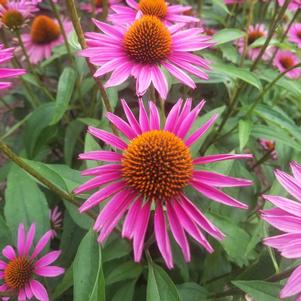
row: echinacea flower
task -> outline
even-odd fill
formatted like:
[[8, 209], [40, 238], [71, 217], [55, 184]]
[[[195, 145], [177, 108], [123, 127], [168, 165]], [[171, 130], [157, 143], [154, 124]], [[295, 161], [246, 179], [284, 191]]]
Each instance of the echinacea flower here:
[[[273, 61], [273, 65], [277, 67], [278, 68], [280, 72], [284, 72], [288, 69], [300, 63], [300, 61], [298, 57], [293, 53], [291, 51], [279, 50], [276, 55]], [[296, 68], [289, 71], [285, 74], [286, 76], [292, 79], [296, 79], [300, 77], [301, 75], [301, 68], [299, 67], [300, 68]]]
[[[94, 12], [94, 8], [91, 2], [91, 1], [89, 2], [84, 2], [80, 4], [80, 6], [81, 10], [85, 11], [89, 13], [93, 13]], [[101, 0], [94, 0], [95, 9], [95, 13], [98, 14], [102, 12], [103, 8], [103, 1]], [[108, 0], [108, 4], [111, 8], [111, 5], [116, 4], [121, 2], [123, 0]]]
[[292, 42], [297, 44], [298, 48], [301, 48], [301, 23], [294, 23], [289, 30], [288, 35], [288, 40]]
[[0, 5], [0, 21], [1, 25], [4, 25], [10, 29], [14, 30], [19, 29], [28, 21], [30, 17], [32, 17], [34, 12], [38, 11], [38, 8], [28, 0], [11, 0], [1, 4]]
[[273, 160], [275, 160], [277, 159], [277, 155], [275, 147], [275, 142], [270, 140], [264, 139], [259, 139], [259, 142], [263, 149], [270, 153], [271, 156]]
[[50, 265], [60, 256], [60, 251], [52, 251], [38, 259], [39, 255], [43, 250], [51, 238], [51, 231], [46, 232], [37, 243], [35, 247], [33, 247], [33, 242], [36, 228], [34, 223], [31, 225], [27, 234], [26, 233], [23, 224], [20, 224], [18, 229], [17, 246], [16, 250], [10, 245], [6, 246], [2, 251], [3, 256], [7, 259], [3, 260], [0, 260], [0, 279], [3, 283], [0, 287], [0, 292], [5, 293], [16, 293], [18, 297], [18, 301], [31, 300], [34, 296], [37, 300], [44, 301], [48, 301], [49, 299], [47, 291], [40, 281], [36, 280], [35, 277], [56, 277], [64, 273], [64, 269], [60, 267]]
[[157, 17], [162, 21], [168, 24], [177, 23], [183, 23], [197, 22], [201, 21], [197, 18], [192, 16], [186, 15], [184, 13], [191, 10], [191, 6], [176, 5], [172, 5], [168, 3], [164, 0], [140, 0], [139, 3], [134, 0], [126, 0], [128, 6], [115, 5], [110, 8], [116, 13], [109, 16], [109, 20], [117, 24], [123, 23], [130, 24], [138, 18], [144, 15]]
[[[50, 57], [52, 52], [53, 48], [64, 43], [64, 39], [59, 25], [57, 21], [45, 15], [39, 15], [34, 18], [31, 26], [31, 30], [29, 34], [25, 33], [21, 37], [28, 54], [30, 62], [34, 64], [38, 63], [41, 61]], [[72, 22], [65, 20], [63, 20], [64, 29], [67, 35], [72, 31]]]
[[[0, 68], [0, 79], [5, 79], [15, 77], [22, 75], [26, 74], [26, 70], [22, 69], [4, 68]], [[0, 64], [10, 61], [13, 58], [14, 48], [9, 48], [5, 49], [3, 48], [3, 44], [0, 44]], [[12, 83], [8, 82], [0, 82], [0, 90], [6, 89], [10, 87]]]
[[207, 79], [208, 75], [203, 71], [199, 67], [209, 70], [209, 65], [207, 61], [200, 57], [189, 52], [193, 51], [197, 51], [211, 46], [210, 37], [201, 35], [202, 29], [198, 28], [193, 28], [185, 30], [180, 30], [178, 25], [167, 27], [156, 17], [152, 16], [143, 16], [128, 27], [123, 26], [111, 25], [95, 20], [94, 23], [104, 33], [97, 33], [91, 32], [86, 34], [88, 48], [82, 51], [81, 55], [89, 58], [90, 62], [95, 65], [100, 66], [94, 75], [96, 78], [112, 72], [111, 76], [104, 86], [109, 87], [119, 85], [132, 76], [136, 79], [136, 91], [138, 96], [143, 95], [152, 83], [163, 99], [166, 99], [168, 91], [168, 83], [163, 71], [165, 69], [182, 83], [194, 89], [196, 86], [194, 81], [185, 71], [203, 79]]
[[[298, 202], [281, 196], [271, 195], [262, 196], [268, 201], [277, 207], [276, 208], [268, 209], [262, 211], [262, 218], [271, 225], [284, 233], [283, 234], [263, 239], [265, 244], [278, 250], [283, 257], [291, 259], [300, 259], [301, 255], [301, 203], [301, 165], [296, 162], [291, 162], [290, 166], [292, 171], [292, 176], [282, 171], [278, 170], [275, 171], [275, 175], [278, 181], [288, 193], [294, 197]], [[301, 266], [298, 266], [290, 276], [280, 293], [280, 298], [285, 298], [299, 294], [297, 301], [301, 301]]]
[[[267, 29], [266, 29], [264, 24], [257, 24], [255, 25], [250, 25], [250, 26], [247, 33], [247, 55], [249, 59], [254, 60], [257, 58], [261, 50], [261, 46], [255, 47], [251, 47], [254, 42], [261, 38], [266, 37], [267, 37]], [[235, 43], [237, 44], [239, 53], [242, 54], [244, 50], [245, 39], [246, 38], [242, 37]], [[273, 48], [275, 47], [269, 46], [268, 46], [264, 53], [262, 57], [263, 60], [267, 60], [271, 57]]]
[[[295, 11], [301, 8], [301, 0], [291, 0], [288, 6], [288, 9], [292, 11]], [[278, 0], [279, 5], [282, 6], [285, 4], [285, 0]]]
[[218, 116], [214, 115], [192, 134], [188, 134], [205, 102], [200, 102], [195, 108], [191, 108], [191, 98], [184, 102], [180, 99], [172, 108], [162, 128], [158, 110], [153, 103], [149, 101], [149, 113], [148, 115], [141, 99], [139, 99], [139, 122], [123, 99], [122, 104], [127, 121], [123, 120], [112, 113], [108, 113], [107, 117], [118, 130], [126, 137], [127, 141], [108, 132], [90, 126], [88, 132], [119, 151], [106, 150], [87, 152], [78, 157], [84, 160], [97, 160], [111, 163], [83, 171], [81, 175], [96, 176], [73, 191], [78, 194], [97, 188], [95, 192], [81, 205], [80, 212], [84, 212], [98, 205], [106, 199], [111, 198], [98, 216], [94, 225], [94, 230], [99, 232], [98, 242], [103, 243], [126, 213], [121, 236], [133, 240], [134, 258], [137, 263], [141, 260], [145, 236], [149, 221], [152, 208], [154, 208], [154, 232], [158, 247], [169, 269], [173, 267], [172, 253], [167, 229], [169, 224], [170, 230], [183, 253], [186, 261], [190, 260], [190, 249], [185, 232], [190, 235], [209, 252], [214, 251], [201, 230], [220, 240], [224, 238], [224, 234], [210, 222], [207, 218], [185, 194], [183, 188], [190, 186], [208, 198], [225, 205], [246, 209], [246, 205], [221, 191], [219, 187], [237, 187], [250, 185], [251, 181], [227, 176], [211, 171], [200, 170], [196, 167], [209, 163], [224, 160], [247, 158], [253, 157], [247, 154], [238, 155], [230, 154], [223, 154], [204, 156], [193, 159], [189, 148], [212, 126]]
[[49, 211], [49, 217], [51, 225], [52, 233], [52, 239], [56, 237], [57, 236], [57, 232], [61, 229], [62, 225], [62, 213], [59, 209], [58, 206], [55, 206], [54, 209], [50, 210]]

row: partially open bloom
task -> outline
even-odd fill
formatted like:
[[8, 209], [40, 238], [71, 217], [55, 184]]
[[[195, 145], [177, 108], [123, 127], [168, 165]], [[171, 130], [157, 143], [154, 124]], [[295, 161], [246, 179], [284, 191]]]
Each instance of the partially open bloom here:
[[136, 19], [143, 15], [159, 17], [158, 18], [162, 21], [168, 24], [177, 23], [182, 23], [197, 22], [201, 21], [197, 18], [192, 16], [186, 15], [184, 13], [191, 10], [191, 6], [176, 5], [172, 5], [168, 3], [163, 0], [140, 0], [139, 3], [134, 0], [126, 0], [128, 6], [122, 6], [118, 5], [112, 6], [112, 10], [116, 13], [109, 16], [109, 20], [117, 24], [123, 23], [128, 24], [132, 23]]
[[[247, 55], [251, 60], [255, 60], [259, 54], [261, 50], [261, 46], [252, 48], [252, 44], [260, 38], [265, 37], [267, 37], [267, 31], [264, 24], [257, 24], [255, 25], [251, 25], [248, 30], [247, 45]], [[245, 38], [243, 37], [237, 41], [238, 51], [239, 49], [240, 54], [242, 54], [244, 50]], [[269, 46], [266, 50], [262, 57], [263, 60], [268, 60], [271, 56], [273, 47]]]
[[296, 23], [292, 25], [288, 33], [288, 40], [297, 44], [298, 48], [301, 48], [301, 23]]
[[275, 141], [264, 139], [259, 139], [259, 142], [263, 149], [267, 151], [268, 152], [270, 152], [270, 154], [273, 160], [275, 160], [277, 159], [277, 155], [275, 147]]
[[62, 213], [59, 209], [58, 206], [55, 206], [54, 209], [50, 210], [49, 211], [49, 217], [51, 225], [52, 233], [52, 239], [56, 237], [57, 236], [57, 232], [61, 229], [62, 225]]
[[191, 109], [191, 98], [184, 102], [180, 99], [173, 107], [167, 117], [165, 124], [162, 127], [157, 107], [150, 101], [148, 115], [142, 101], [139, 101], [139, 122], [123, 99], [122, 104], [127, 121], [123, 120], [112, 113], [108, 113], [107, 117], [125, 137], [125, 139], [116, 136], [108, 132], [89, 126], [89, 133], [118, 150], [114, 151], [105, 150], [88, 152], [80, 155], [80, 159], [87, 160], [97, 160], [111, 163], [83, 171], [81, 175], [96, 176], [74, 190], [78, 194], [98, 188], [80, 207], [80, 213], [88, 210], [109, 198], [108, 203], [100, 213], [94, 225], [94, 230], [99, 232], [98, 241], [102, 244], [126, 213], [121, 236], [133, 240], [134, 258], [139, 263], [142, 254], [145, 236], [149, 221], [152, 208], [154, 208], [154, 232], [158, 247], [168, 267], [173, 268], [172, 253], [167, 229], [169, 224], [170, 230], [183, 253], [186, 261], [190, 261], [190, 249], [185, 232], [190, 235], [209, 252], [214, 251], [201, 230], [220, 240], [224, 237], [223, 233], [213, 225], [201, 211], [185, 196], [184, 188], [190, 186], [208, 198], [222, 204], [245, 209], [247, 206], [218, 189], [222, 187], [237, 187], [250, 185], [251, 181], [227, 176], [211, 171], [199, 170], [198, 167], [208, 163], [224, 160], [247, 158], [252, 157], [247, 154], [238, 155], [230, 154], [209, 155], [193, 159], [189, 148], [212, 126], [218, 116], [214, 115], [198, 129], [191, 134], [189, 132], [205, 102], [200, 102], [195, 108]]
[[110, 79], [106, 83], [105, 87], [115, 86], [121, 84], [131, 76], [134, 76], [136, 80], [136, 91], [138, 96], [143, 95], [152, 82], [162, 99], [166, 99], [168, 91], [168, 85], [166, 77], [163, 72], [163, 68], [170, 72], [173, 76], [186, 85], [194, 89], [196, 86], [193, 80], [185, 71], [203, 79], [207, 79], [208, 75], [200, 68], [209, 69], [209, 65], [207, 61], [201, 57], [190, 53], [190, 51], [197, 51], [211, 46], [210, 37], [201, 35], [202, 29], [194, 28], [183, 30], [179, 30], [178, 24], [167, 28], [157, 17], [151, 16], [143, 16], [129, 27], [115, 25], [114, 26], [94, 20], [95, 25], [104, 33], [97, 33], [91, 32], [86, 34], [88, 48], [82, 51], [81, 55], [89, 58], [90, 62], [100, 67], [93, 76], [97, 77], [112, 72]]
[[[25, 47], [26, 47], [29, 57], [31, 63], [35, 64], [41, 61], [50, 57], [52, 52], [53, 48], [64, 43], [64, 39], [59, 25], [57, 21], [47, 16], [43, 15], [39, 15], [34, 18], [32, 24], [30, 33], [22, 34], [22, 39]], [[67, 34], [72, 31], [72, 23], [69, 21], [63, 20], [64, 29]]]
[[[0, 68], [0, 79], [4, 79], [6, 80], [7, 78], [16, 77], [22, 75], [26, 73], [26, 70], [22, 69], [2, 68]], [[14, 48], [9, 48], [5, 49], [3, 48], [3, 44], [0, 44], [0, 64], [10, 61], [13, 58]], [[10, 87], [12, 83], [8, 82], [0, 82], [0, 90], [6, 89]]]
[[38, 11], [38, 8], [28, 0], [13, 0], [9, 1], [5, 1], [7, 2], [5, 3], [0, 4], [0, 19], [1, 25], [4, 25], [10, 29], [18, 29], [20, 28], [27, 22], [34, 12]]
[[[94, 9], [93, 4], [92, 6], [91, 1], [87, 2], [84, 2], [80, 4], [80, 8], [84, 11], [85, 11], [89, 13], [93, 13]], [[103, 8], [102, 0], [95, 0], [95, 13], [97, 14], [102, 12]], [[116, 4], [121, 2], [123, 0], [108, 0], [108, 4], [111, 8], [111, 5]]]
[[[262, 211], [262, 218], [267, 222], [284, 233], [276, 236], [265, 238], [264, 243], [269, 246], [275, 248], [280, 252], [282, 256], [291, 259], [300, 259], [301, 255], [301, 203], [301, 165], [295, 162], [291, 163], [292, 176], [282, 171], [278, 170], [275, 171], [275, 175], [278, 181], [288, 193], [292, 195], [298, 202], [284, 197], [272, 195], [266, 195], [263, 197], [277, 207]], [[300, 284], [301, 282], [301, 266], [298, 266], [290, 276], [286, 284], [280, 292], [280, 297], [285, 298], [299, 294], [297, 301], [301, 300], [301, 288]]]
[[[301, 8], [301, 0], [291, 0], [288, 6], [288, 9], [292, 11], [295, 11]], [[282, 6], [285, 4], [285, 0], [278, 0], [279, 5]]]
[[[300, 63], [299, 59], [295, 54], [290, 51], [279, 50], [276, 55], [273, 62], [274, 66], [278, 68], [280, 72], [284, 72], [288, 69]], [[300, 68], [296, 68], [289, 71], [285, 74], [286, 76], [292, 79], [296, 79], [300, 77], [301, 75], [301, 68], [299, 67]]]
[[27, 234], [26, 233], [23, 224], [20, 224], [18, 230], [17, 246], [16, 250], [10, 245], [6, 246], [2, 251], [3, 256], [7, 259], [3, 260], [0, 260], [0, 279], [3, 283], [0, 287], [0, 292], [16, 293], [18, 297], [18, 301], [30, 300], [34, 297], [38, 300], [43, 301], [47, 301], [49, 300], [47, 291], [40, 281], [36, 280], [35, 277], [55, 277], [64, 273], [64, 269], [60, 267], [50, 265], [60, 256], [60, 251], [52, 251], [38, 259], [38, 256], [43, 250], [51, 238], [51, 231], [45, 232], [34, 248], [33, 243], [36, 228], [34, 224], [32, 224]]

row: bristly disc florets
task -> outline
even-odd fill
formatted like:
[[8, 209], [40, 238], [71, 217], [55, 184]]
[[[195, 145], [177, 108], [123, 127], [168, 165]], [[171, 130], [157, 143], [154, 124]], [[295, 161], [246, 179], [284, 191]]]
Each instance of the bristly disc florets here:
[[122, 167], [122, 174], [128, 185], [138, 191], [144, 196], [149, 199], [154, 199], [167, 200], [179, 193], [188, 183], [192, 176], [193, 168], [192, 159], [189, 148], [185, 145], [183, 141], [174, 134], [170, 132], [159, 130], [153, 130], [142, 134], [132, 140], [123, 154]]
[[10, 29], [15, 30], [13, 29], [18, 29], [22, 26], [24, 22], [24, 18], [21, 12], [15, 9], [7, 9], [3, 14], [1, 20], [3, 24], [4, 24]]
[[131, 25], [129, 29], [125, 35], [124, 42], [124, 47], [126, 52], [129, 56], [132, 59], [136, 62], [144, 64], [154, 64], [159, 63], [166, 58], [167, 58], [171, 51], [171, 43], [172, 41], [170, 33], [166, 27], [157, 17], [151, 16], [143, 16], [142, 18], [136, 21]]
[[167, 5], [165, 1], [163, 0], [141, 0], [138, 6], [144, 15], [155, 16], [159, 18], [163, 18], [166, 16], [167, 12]]

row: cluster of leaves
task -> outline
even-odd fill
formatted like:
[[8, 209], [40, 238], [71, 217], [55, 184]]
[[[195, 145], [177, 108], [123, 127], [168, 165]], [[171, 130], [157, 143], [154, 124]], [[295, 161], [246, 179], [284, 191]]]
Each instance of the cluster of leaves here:
[[[10, 145], [23, 159], [25, 165], [48, 180], [53, 189], [10, 161], [5, 161], [0, 168], [0, 181], [7, 183], [0, 192], [2, 196], [0, 222], [0, 249], [7, 244], [14, 244], [19, 223], [24, 223], [27, 229], [32, 222], [37, 223], [38, 237], [50, 229], [49, 210], [57, 204], [64, 213], [63, 226], [50, 247], [62, 249], [62, 255], [58, 264], [66, 268], [66, 272], [62, 279], [50, 281], [48, 287], [51, 300], [100, 301], [104, 300], [121, 301], [143, 300], [152, 301], [174, 301], [245, 300], [245, 293], [259, 301], [273, 301], [280, 300], [278, 296], [281, 284], [270, 281], [270, 277], [279, 271], [295, 266], [296, 262], [285, 260], [261, 243], [262, 238], [268, 235], [268, 228], [258, 216], [258, 210], [264, 206], [260, 195], [268, 190], [270, 194], [284, 193], [275, 180], [272, 172], [276, 167], [286, 170], [290, 159], [301, 160], [300, 108], [301, 90], [300, 82], [281, 77], [272, 87], [268, 86], [280, 73], [261, 63], [255, 71], [250, 71], [248, 59], [243, 66], [239, 66], [240, 56], [232, 43], [246, 34], [242, 30], [233, 27], [220, 30], [214, 35], [215, 47], [201, 53], [213, 63], [208, 82], [196, 79], [197, 85], [195, 92], [187, 89], [169, 77], [169, 95], [166, 101], [166, 110], [180, 97], [193, 97], [195, 103], [204, 97], [207, 101], [205, 112], [195, 121], [197, 127], [216, 113], [225, 114], [229, 105], [229, 101], [241, 86], [245, 87], [239, 98], [236, 110], [227, 121], [218, 136], [214, 130], [205, 136], [192, 148], [193, 155], [222, 153], [240, 151], [254, 154], [254, 159], [246, 163], [228, 161], [209, 165], [208, 169], [224, 174], [252, 179], [255, 185], [246, 189], [228, 189], [231, 195], [241, 200], [249, 206], [249, 210], [234, 210], [212, 202], [187, 189], [187, 194], [227, 236], [221, 243], [209, 239], [215, 249], [214, 254], [208, 254], [191, 240], [192, 260], [190, 264], [185, 263], [177, 246], [172, 242], [176, 268], [170, 271], [166, 270], [155, 245], [151, 245], [141, 263], [133, 263], [131, 245], [116, 231], [102, 247], [97, 243], [96, 235], [91, 229], [94, 220], [90, 215], [80, 215], [76, 206], [56, 193], [56, 189], [73, 197], [71, 191], [85, 180], [79, 173], [82, 168], [97, 166], [97, 162], [78, 162], [77, 155], [82, 152], [105, 148], [84, 131], [88, 125], [110, 130], [109, 123], [105, 120], [101, 96], [84, 59], [74, 55], [75, 64], [69, 64], [65, 46], [57, 47], [51, 58], [41, 63], [36, 70], [49, 86], [50, 95], [45, 94], [32, 74], [23, 75], [22, 83], [3, 98], [9, 109], [1, 107], [1, 140]], [[225, 27], [225, 19], [234, 17], [222, 1], [214, 0], [203, 5], [202, 16], [218, 28]], [[113, 111], [121, 114], [119, 99], [126, 98], [133, 108], [137, 107], [134, 84], [130, 82], [116, 88], [106, 89]], [[275, 141], [278, 159], [273, 161], [269, 156], [262, 164], [255, 165], [265, 154], [257, 141], [262, 138]], [[69, 41], [75, 54], [79, 48], [75, 33]], [[247, 11], [237, 18], [237, 27], [241, 27], [247, 15]], [[33, 107], [32, 93], [40, 105]], [[266, 22], [272, 17], [272, 12], [268, 12]], [[147, 93], [143, 99], [150, 99], [151, 95]], [[208, 144], [212, 137], [216, 138], [213, 143]], [[217, 123], [217, 129], [221, 123], [221, 118]]]

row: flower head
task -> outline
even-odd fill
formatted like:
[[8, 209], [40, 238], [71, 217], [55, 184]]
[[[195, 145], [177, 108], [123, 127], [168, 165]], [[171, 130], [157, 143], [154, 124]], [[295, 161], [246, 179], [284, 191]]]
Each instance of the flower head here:
[[[22, 69], [14, 69], [4, 68], [0, 68], [0, 79], [4, 79], [8, 78], [15, 77], [22, 75], [26, 73], [26, 70]], [[2, 44], [0, 44], [0, 64], [3, 63], [10, 61], [13, 58], [14, 48], [10, 48], [4, 49]], [[12, 83], [8, 82], [0, 82], [0, 90], [6, 89], [10, 87]]]
[[130, 24], [140, 17], [144, 15], [149, 16], [153, 16], [158, 18], [162, 21], [167, 24], [178, 23], [184, 23], [197, 22], [201, 21], [197, 18], [192, 16], [186, 15], [184, 13], [191, 10], [190, 6], [175, 5], [171, 5], [163, 0], [140, 0], [139, 3], [134, 0], [126, 0], [128, 7], [119, 5], [112, 6], [112, 10], [116, 13], [109, 16], [109, 20], [117, 24], [123, 23]]
[[[88, 12], [89, 13], [93, 13], [94, 9], [93, 4], [92, 6], [91, 2], [85, 2], [80, 4], [80, 8], [84, 11]], [[96, 14], [101, 13], [103, 9], [103, 5], [102, 0], [94, 0], [95, 4], [94, 2], [95, 8], [95, 12]], [[116, 4], [121, 2], [123, 0], [108, 0], [108, 4], [111, 8], [111, 5]]]
[[116, 25], [109, 25], [105, 23], [94, 20], [95, 25], [104, 33], [86, 33], [88, 48], [82, 51], [81, 55], [89, 58], [92, 63], [100, 67], [93, 76], [97, 77], [112, 72], [110, 79], [106, 83], [105, 87], [115, 86], [122, 83], [131, 76], [135, 77], [137, 94], [140, 96], [144, 94], [152, 82], [162, 99], [166, 99], [168, 90], [168, 83], [163, 71], [165, 69], [181, 82], [194, 89], [196, 86], [193, 80], [185, 71], [186, 71], [200, 78], [207, 79], [207, 74], [200, 68], [209, 69], [209, 63], [204, 59], [189, 52], [200, 50], [211, 46], [210, 37], [201, 35], [202, 29], [195, 28], [184, 30], [178, 30], [179, 26], [166, 27], [157, 17], [151, 16], [144, 16], [137, 20], [128, 28]]
[[7, 27], [12, 30], [19, 29], [27, 22], [34, 12], [38, 11], [38, 8], [31, 2], [27, 0], [14, 0], [10, 1], [6, 1], [6, 3], [0, 4], [0, 22]]
[[[31, 26], [31, 30], [29, 34], [22, 34], [22, 39], [25, 46], [28, 52], [31, 63], [35, 64], [41, 61], [50, 57], [52, 52], [53, 48], [64, 43], [64, 39], [57, 21], [45, 15], [39, 15], [34, 18]], [[69, 21], [63, 19], [64, 30], [65, 28], [66, 33], [70, 33], [72, 29], [72, 23]]]
[[275, 147], [275, 142], [270, 140], [264, 139], [259, 139], [259, 142], [263, 149], [267, 151], [268, 152], [270, 152], [270, 154], [273, 160], [276, 160], [277, 159], [277, 155]]
[[[280, 72], [284, 72], [288, 69], [300, 63], [300, 61], [298, 57], [290, 51], [287, 51], [279, 50], [276, 55], [273, 62], [274, 66], [278, 68]], [[295, 79], [299, 78], [301, 75], [301, 69], [300, 67], [289, 71], [285, 75], [290, 78]]]
[[62, 213], [59, 209], [58, 206], [55, 206], [54, 209], [50, 210], [49, 211], [49, 217], [51, 225], [52, 233], [52, 239], [57, 236], [57, 232], [61, 229], [62, 225]]
[[192, 110], [190, 98], [184, 102], [180, 99], [173, 107], [167, 117], [165, 124], [162, 127], [157, 107], [150, 101], [148, 115], [142, 101], [139, 101], [139, 122], [123, 99], [122, 104], [127, 120], [123, 120], [110, 112], [106, 116], [126, 138], [126, 140], [100, 129], [89, 127], [89, 133], [118, 150], [119, 151], [94, 151], [86, 153], [80, 155], [80, 159], [102, 161], [109, 163], [101, 166], [83, 171], [83, 175], [96, 177], [75, 189], [75, 193], [79, 194], [96, 188], [100, 189], [91, 195], [80, 207], [80, 212], [84, 212], [110, 198], [107, 204], [100, 213], [94, 225], [94, 230], [99, 232], [98, 242], [103, 243], [124, 215], [126, 214], [122, 231], [122, 236], [133, 240], [134, 257], [135, 261], [140, 261], [147, 228], [150, 217], [151, 208], [154, 208], [154, 231], [158, 247], [168, 267], [173, 268], [173, 261], [169, 237], [167, 232], [168, 224], [175, 239], [182, 250], [186, 261], [190, 261], [190, 250], [185, 231], [190, 235], [209, 252], [214, 251], [201, 230], [205, 231], [217, 239], [223, 239], [223, 233], [213, 225], [201, 211], [185, 195], [183, 188], [190, 186], [208, 198], [226, 205], [241, 208], [247, 208], [247, 206], [218, 189], [222, 187], [234, 187], [251, 185], [251, 181], [226, 176], [210, 171], [198, 170], [198, 166], [222, 160], [249, 158], [251, 155], [240, 155], [226, 154], [205, 156], [194, 159], [191, 154], [190, 147], [210, 128], [217, 118], [216, 114], [192, 134], [188, 134], [205, 102], [201, 102]]
[[[284, 233], [276, 236], [265, 238], [264, 243], [269, 246], [275, 248], [280, 252], [282, 256], [291, 259], [297, 258], [299, 259], [301, 255], [301, 249], [300, 245], [301, 237], [301, 176], [301, 165], [293, 161], [290, 166], [293, 174], [292, 176], [282, 171], [278, 170], [275, 171], [275, 175], [278, 181], [288, 193], [292, 195], [298, 202], [284, 197], [272, 195], [266, 195], [263, 197], [277, 207], [262, 211], [262, 218], [267, 222]], [[300, 280], [301, 282], [301, 267], [299, 265], [291, 275], [280, 293], [280, 298], [286, 298], [301, 293]], [[300, 294], [298, 300], [299, 300], [301, 296]]]
[[[258, 24], [254, 25], [251, 25], [248, 30], [247, 35], [248, 35], [247, 40], [247, 55], [251, 60], [255, 60], [258, 56], [261, 50], [260, 46], [256, 47], [252, 47], [252, 44], [259, 39], [263, 37], [267, 37], [267, 31], [264, 24]], [[238, 51], [239, 49], [240, 54], [242, 54], [244, 50], [245, 38], [243, 37], [237, 41]], [[275, 47], [269, 46], [266, 50], [263, 56], [263, 60], [267, 60], [271, 57], [272, 51]]]
[[288, 33], [288, 40], [297, 44], [298, 48], [301, 48], [301, 23], [296, 23], [292, 25]]
[[23, 224], [20, 224], [18, 229], [17, 248], [16, 252], [12, 246], [8, 245], [2, 250], [2, 254], [7, 259], [0, 261], [0, 278], [3, 283], [0, 287], [0, 292], [9, 292], [18, 294], [18, 300], [21, 301], [28, 299], [29, 300], [34, 297], [38, 300], [45, 301], [49, 300], [47, 292], [45, 288], [39, 281], [35, 279], [35, 276], [48, 277], [55, 277], [64, 273], [64, 269], [56, 266], [49, 266], [60, 256], [60, 251], [52, 251], [38, 259], [38, 256], [43, 250], [49, 241], [52, 235], [51, 231], [46, 232], [32, 250], [35, 233], [35, 225], [32, 224], [27, 234], [26, 233]]
[[[288, 9], [292, 11], [295, 11], [301, 8], [301, 0], [291, 0], [288, 6]], [[285, 4], [285, 0], [278, 0], [279, 5], [282, 6]]]

